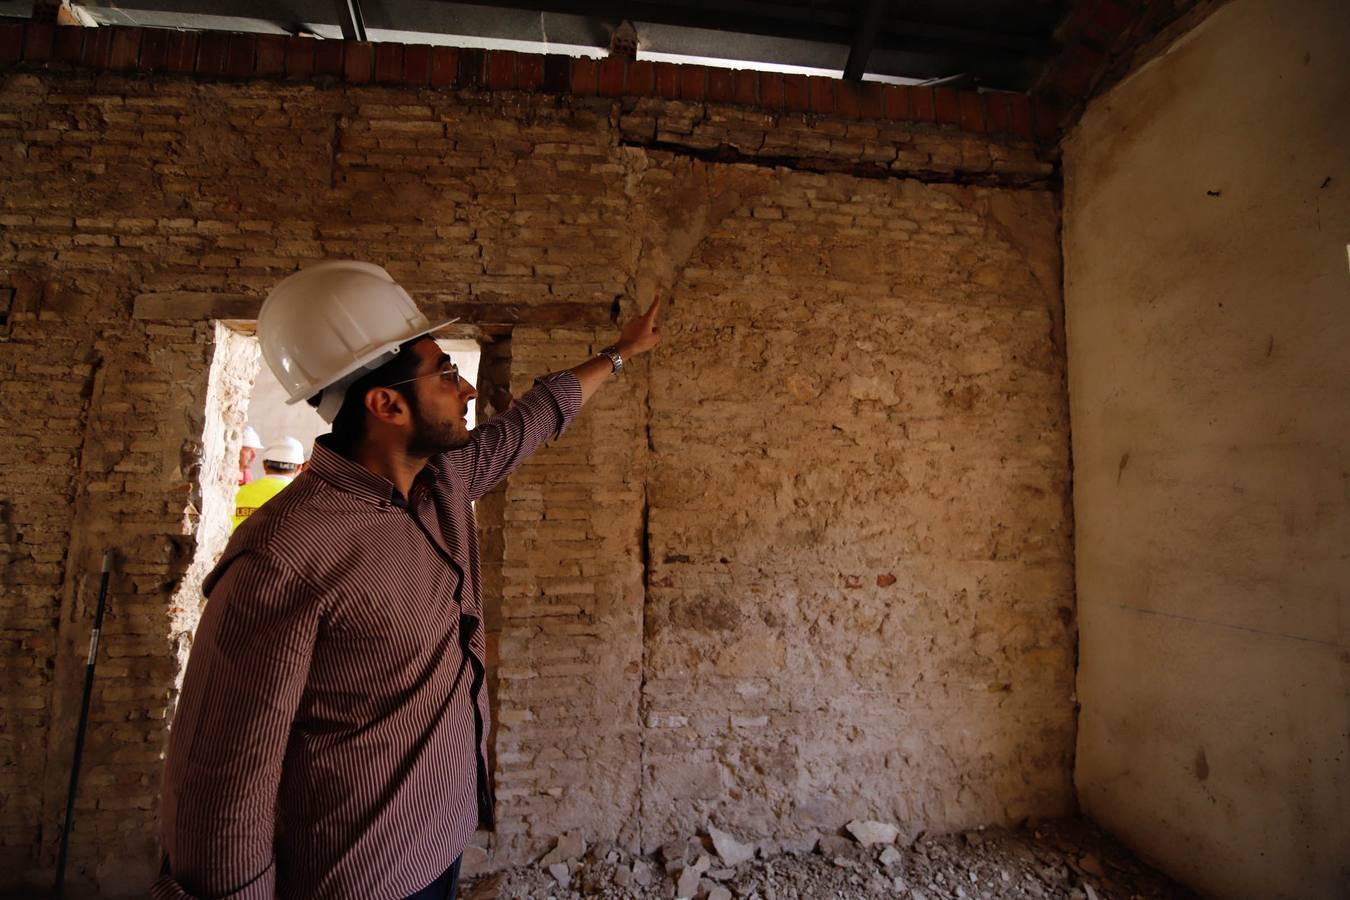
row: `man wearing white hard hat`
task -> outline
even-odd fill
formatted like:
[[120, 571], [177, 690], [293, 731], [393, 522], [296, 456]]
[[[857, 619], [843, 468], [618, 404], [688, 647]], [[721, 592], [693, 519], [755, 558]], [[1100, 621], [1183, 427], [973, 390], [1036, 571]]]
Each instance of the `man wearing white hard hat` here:
[[251, 469], [252, 464], [256, 458], [257, 452], [264, 449], [262, 442], [256, 430], [250, 426], [245, 426], [243, 434], [239, 458], [239, 466], [240, 472], [238, 484], [242, 486], [248, 484], [255, 479]]
[[476, 392], [430, 336], [437, 328], [381, 266], [343, 260], [314, 265], [277, 284], [259, 312], [258, 335], [266, 361], [295, 402], [310, 402], [333, 429], [317, 440], [306, 470], [240, 526], [204, 586], [207, 596], [172, 727], [164, 782], [161, 834], [166, 859], [154, 897], [441, 899], [455, 895], [460, 856], [476, 828], [493, 826], [486, 749], [488, 726], [481, 575], [472, 503], [568, 426], [587, 399], [631, 357], [657, 346], [659, 301], [623, 327], [615, 343], [574, 368], [542, 377], [506, 411], [469, 432], [464, 418]]
[[235, 507], [232, 523], [232, 531], [264, 504], [283, 490], [299, 473], [305, 463], [303, 445], [295, 437], [285, 436], [281, 441], [265, 449], [262, 454], [263, 477], [241, 487], [235, 496]]

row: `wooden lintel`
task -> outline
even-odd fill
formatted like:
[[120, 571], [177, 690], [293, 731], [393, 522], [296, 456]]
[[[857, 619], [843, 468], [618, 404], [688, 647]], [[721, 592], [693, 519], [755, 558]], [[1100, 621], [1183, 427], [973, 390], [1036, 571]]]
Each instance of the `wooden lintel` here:
[[[424, 301], [419, 304], [426, 315], [434, 321], [459, 317], [461, 326], [481, 328], [486, 332], [498, 332], [503, 328], [518, 326], [545, 328], [604, 328], [612, 326], [609, 305], [602, 303], [553, 303], [529, 304], [492, 299], [469, 301]], [[166, 292], [137, 295], [133, 305], [133, 318], [139, 320], [255, 320], [263, 299], [255, 296], [193, 292]]]

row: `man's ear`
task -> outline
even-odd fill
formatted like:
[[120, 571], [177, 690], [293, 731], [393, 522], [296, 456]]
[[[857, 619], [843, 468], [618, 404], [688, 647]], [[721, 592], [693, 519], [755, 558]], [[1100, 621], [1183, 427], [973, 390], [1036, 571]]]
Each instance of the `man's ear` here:
[[364, 404], [367, 411], [379, 421], [391, 424], [402, 424], [408, 421], [410, 413], [406, 399], [395, 389], [383, 387], [374, 387], [367, 391], [364, 398]]

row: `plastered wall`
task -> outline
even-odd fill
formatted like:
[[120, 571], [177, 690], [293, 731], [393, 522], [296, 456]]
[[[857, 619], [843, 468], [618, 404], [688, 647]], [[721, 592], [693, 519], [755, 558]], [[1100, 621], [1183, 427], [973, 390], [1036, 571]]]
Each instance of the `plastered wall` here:
[[[605, 389], [568, 434], [482, 503], [497, 714], [494, 769], [501, 827], [472, 857], [479, 868], [530, 859], [570, 828], [644, 849], [716, 823], [750, 839], [789, 843], [861, 816], [893, 819], [912, 832], [1060, 814], [1070, 810], [1075, 633], [1056, 207], [1045, 162], [1029, 142], [944, 127], [739, 109], [714, 103], [540, 96], [465, 90], [133, 76], [58, 69], [0, 74], [0, 276], [20, 288], [0, 351], [4, 421], [5, 591], [0, 618], [7, 680], [0, 698], [0, 886], [47, 883], [53, 866], [97, 561], [106, 544], [123, 556], [112, 593], [72, 850], [72, 893], [139, 896], [156, 863], [154, 833], [162, 750], [195, 603], [193, 579], [216, 545], [199, 539], [204, 481], [219, 481], [237, 450], [243, 351], [212, 322], [249, 318], [270, 285], [313, 259], [356, 256], [384, 264], [432, 314], [465, 315], [492, 334], [484, 370], [518, 393], [538, 374], [576, 363], [613, 338], [613, 323], [659, 292], [667, 299], [665, 347]], [[735, 163], [702, 158], [717, 146], [738, 148]]]
[[1350, 233], [1350, 8], [1343, 3], [1235, 0], [1126, 82], [1092, 103], [1065, 148], [1064, 246], [1081, 647], [1076, 781], [1083, 810], [1207, 895], [1235, 898], [1342, 898], [1350, 881], [1350, 654], [1350, 559], [1350, 275], [1346, 264]]

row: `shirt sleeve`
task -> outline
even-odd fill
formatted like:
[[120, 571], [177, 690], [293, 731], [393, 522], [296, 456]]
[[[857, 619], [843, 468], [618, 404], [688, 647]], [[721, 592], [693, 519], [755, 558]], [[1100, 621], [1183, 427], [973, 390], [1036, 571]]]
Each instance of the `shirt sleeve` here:
[[580, 411], [582, 401], [579, 381], [573, 372], [563, 371], [538, 379], [533, 388], [521, 397], [507, 411], [474, 428], [469, 445], [444, 455], [467, 485], [470, 499], [479, 499], [529, 457], [546, 441], [560, 436]]
[[163, 871], [152, 892], [157, 897], [275, 898], [273, 835], [282, 765], [292, 723], [305, 686], [318, 623], [317, 603], [309, 586], [265, 553], [246, 552], [232, 561], [214, 583], [196, 634], [170, 735], [162, 803], [161, 840], [166, 858]]

